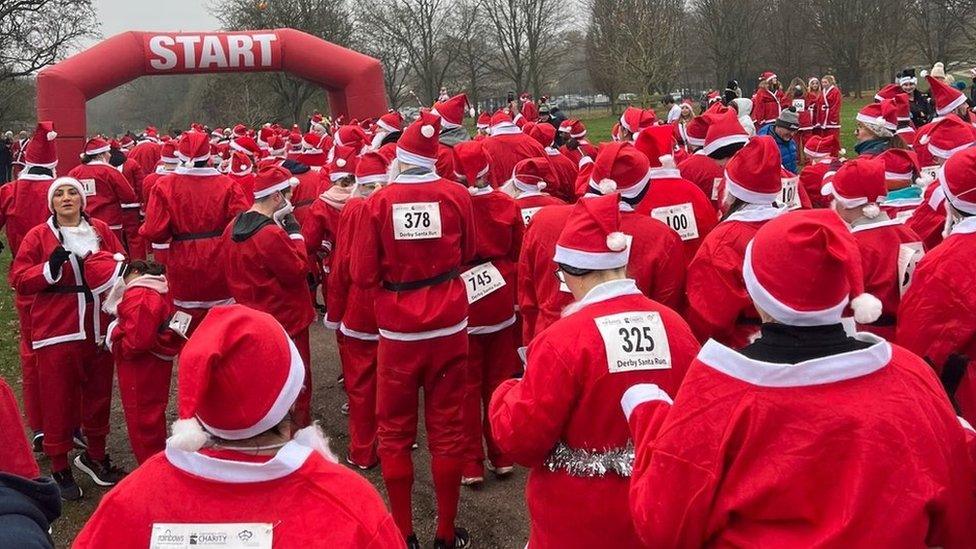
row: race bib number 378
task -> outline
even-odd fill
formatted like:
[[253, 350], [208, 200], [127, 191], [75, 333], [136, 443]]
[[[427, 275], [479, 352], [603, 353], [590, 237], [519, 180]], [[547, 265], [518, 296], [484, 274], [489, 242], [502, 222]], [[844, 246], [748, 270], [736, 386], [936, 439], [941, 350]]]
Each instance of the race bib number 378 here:
[[442, 232], [440, 211], [438, 202], [393, 204], [393, 217], [394, 239], [399, 240], [417, 240], [441, 238]]
[[594, 320], [604, 342], [609, 373], [649, 370], [671, 369], [671, 356], [668, 338], [659, 312], [635, 311], [600, 317]]

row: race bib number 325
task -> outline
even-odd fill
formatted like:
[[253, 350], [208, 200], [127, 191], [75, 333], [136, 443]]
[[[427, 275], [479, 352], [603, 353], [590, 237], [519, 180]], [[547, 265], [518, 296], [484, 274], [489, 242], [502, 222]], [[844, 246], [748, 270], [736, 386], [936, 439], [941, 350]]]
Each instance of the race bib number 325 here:
[[394, 239], [399, 240], [417, 240], [441, 238], [442, 232], [440, 211], [438, 202], [423, 202], [417, 203], [393, 204], [393, 217]]
[[636, 311], [622, 313], [596, 318], [595, 322], [604, 342], [609, 373], [649, 370], [671, 369], [671, 357], [668, 339], [660, 314], [656, 312]]

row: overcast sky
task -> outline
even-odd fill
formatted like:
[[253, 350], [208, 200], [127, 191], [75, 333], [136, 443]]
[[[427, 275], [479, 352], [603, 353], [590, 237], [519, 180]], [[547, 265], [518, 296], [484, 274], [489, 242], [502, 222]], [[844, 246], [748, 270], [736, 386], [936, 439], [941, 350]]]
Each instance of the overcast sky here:
[[[208, 12], [206, 0], [162, 0], [153, 2], [142, 0], [93, 0], [101, 24], [100, 31], [104, 39], [128, 30], [180, 31], [198, 31], [213, 30], [219, 28], [219, 22]], [[90, 40], [81, 47], [87, 47], [97, 42], [97, 40]]]

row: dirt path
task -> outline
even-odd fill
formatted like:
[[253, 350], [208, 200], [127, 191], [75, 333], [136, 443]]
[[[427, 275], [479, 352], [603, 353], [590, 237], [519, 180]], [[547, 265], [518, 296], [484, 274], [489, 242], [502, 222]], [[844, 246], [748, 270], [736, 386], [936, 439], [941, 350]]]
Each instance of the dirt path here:
[[[527, 518], [524, 501], [525, 469], [517, 469], [514, 476], [503, 481], [496, 480], [488, 473], [485, 486], [478, 491], [462, 488], [458, 524], [467, 528], [471, 533], [474, 548], [522, 548], [527, 538]], [[348, 439], [346, 417], [340, 413], [340, 407], [345, 401], [345, 395], [336, 381], [340, 368], [333, 335], [322, 328], [320, 324], [315, 324], [312, 329], [313, 380], [315, 385], [313, 401], [313, 417], [320, 422], [326, 434], [331, 437], [333, 449], [338, 456], [345, 456]], [[418, 537], [425, 543], [431, 542], [435, 525], [435, 505], [429, 468], [430, 458], [424, 443], [421, 408], [421, 433], [419, 439], [421, 448], [414, 453], [416, 477], [414, 488], [414, 514]], [[54, 535], [59, 547], [69, 547], [71, 541], [94, 510], [104, 490], [96, 486], [84, 475], [76, 472], [76, 477], [86, 493], [85, 501], [74, 503], [66, 503], [62, 517], [53, 525]], [[117, 390], [113, 400], [112, 431], [109, 441], [109, 450], [115, 461], [130, 470], [136, 465], [127, 442]], [[363, 474], [385, 496], [379, 468]], [[48, 471], [48, 464], [46, 460], [41, 460], [42, 471]], [[170, 415], [172, 420], [174, 402], [171, 397]]]

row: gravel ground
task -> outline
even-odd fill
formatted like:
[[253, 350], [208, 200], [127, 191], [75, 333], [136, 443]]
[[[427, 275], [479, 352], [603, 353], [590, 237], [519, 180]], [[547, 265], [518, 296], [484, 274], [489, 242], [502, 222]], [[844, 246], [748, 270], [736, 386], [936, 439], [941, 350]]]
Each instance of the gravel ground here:
[[[488, 472], [485, 485], [480, 490], [462, 489], [458, 525], [467, 528], [471, 534], [473, 548], [522, 548], [527, 540], [528, 526], [524, 499], [525, 469], [517, 469], [514, 475], [504, 480], [496, 480]], [[340, 407], [345, 401], [345, 395], [336, 381], [340, 367], [333, 335], [316, 323], [312, 328], [313, 379], [315, 386], [313, 400], [313, 414], [332, 441], [332, 447], [338, 456], [345, 456], [348, 439], [346, 417], [340, 413]], [[416, 477], [414, 488], [414, 517], [418, 536], [423, 543], [431, 543], [436, 521], [434, 494], [429, 468], [430, 456], [425, 447], [421, 406], [420, 447], [414, 454]], [[95, 486], [85, 474], [75, 471], [76, 478], [87, 494], [82, 502], [66, 503], [62, 517], [53, 525], [53, 534], [59, 547], [69, 547], [72, 540], [97, 505], [105, 489]], [[113, 401], [112, 432], [109, 441], [109, 450], [114, 460], [128, 470], [135, 468], [135, 460], [128, 446], [117, 390]], [[362, 474], [386, 497], [378, 467]], [[41, 470], [47, 472], [49, 463], [42, 457]], [[173, 402], [171, 398], [170, 415], [173, 420]]]

